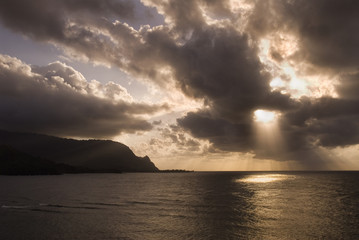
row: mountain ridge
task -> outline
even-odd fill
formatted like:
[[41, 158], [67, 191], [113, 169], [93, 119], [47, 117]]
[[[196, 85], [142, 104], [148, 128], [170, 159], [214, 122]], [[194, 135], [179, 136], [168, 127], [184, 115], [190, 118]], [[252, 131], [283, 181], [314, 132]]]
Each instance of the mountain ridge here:
[[153, 163], [148, 156], [142, 157], [136, 156], [129, 147], [121, 143], [108, 140], [98, 140], [94, 139], [86, 140], [78, 140], [67, 138], [63, 138], [41, 134], [33, 133], [9, 132], [11, 131], [0, 130], [0, 145], [6, 145], [32, 156], [52, 161], [52, 162], [64, 164], [76, 167], [90, 169], [94, 171], [105, 172], [155, 172], [159, 171], [157, 167]]

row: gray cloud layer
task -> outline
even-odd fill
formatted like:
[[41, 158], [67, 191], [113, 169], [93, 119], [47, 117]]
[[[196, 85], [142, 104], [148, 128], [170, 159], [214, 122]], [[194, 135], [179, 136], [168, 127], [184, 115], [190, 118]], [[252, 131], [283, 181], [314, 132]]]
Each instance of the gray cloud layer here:
[[26, 1], [18, 0], [5, 0], [0, 2], [0, 17], [5, 25], [17, 31], [27, 34], [36, 39], [65, 39], [67, 34], [63, 31], [71, 18], [83, 19], [100, 18], [103, 16], [112, 17], [131, 18], [134, 14], [134, 6], [131, 1], [106, 0], [102, 1], [90, 0], [63, 0], [65, 1], [47, 0]]
[[[228, 151], [257, 152], [253, 138], [253, 111], [260, 108], [282, 112], [279, 128], [286, 142], [288, 152], [299, 156], [320, 146], [328, 147], [345, 146], [359, 143], [359, 115], [357, 94], [359, 90], [358, 77], [359, 47], [359, 14], [359, 2], [346, 0], [321, 0], [315, 1], [293, 0], [271, 0], [243, 1], [252, 5], [253, 9], [248, 12], [231, 12], [229, 1], [174, 1], [148, 0], [144, 3], [155, 7], [164, 15], [166, 24], [155, 28], [144, 27], [138, 31], [121, 22], [111, 22], [114, 18], [129, 19], [133, 14], [133, 4], [124, 1], [66, 1], [53, 5], [54, 1], [34, 1], [27, 3], [12, 0], [0, 2], [0, 18], [6, 26], [36, 39], [53, 42], [78, 55], [86, 57], [91, 60], [114, 65], [133, 75], [142, 77], [164, 87], [172, 78], [177, 86], [189, 97], [204, 100], [206, 106], [196, 112], [190, 112], [179, 120], [177, 124], [198, 138], [207, 139], [217, 148]], [[278, 34], [287, 34], [295, 37], [298, 44], [298, 50], [290, 56], [283, 56], [279, 49], [271, 48], [273, 59], [278, 62], [286, 59], [296, 66], [304, 66], [301, 70], [303, 75], [319, 74], [328, 77], [339, 76], [340, 81], [336, 88], [339, 98], [327, 96], [315, 99], [306, 97], [295, 99], [288, 94], [272, 90], [269, 84], [272, 76], [260, 60], [258, 44], [261, 38]], [[108, 104], [110, 116], [99, 115], [101, 120], [111, 119], [119, 113], [113, 110], [116, 105]], [[149, 125], [140, 124], [127, 129], [148, 129]], [[213, 23], [208, 23], [204, 11], [212, 18]], [[261, 157], [274, 157], [269, 153], [261, 152]], [[122, 124], [128, 123], [126, 117], [120, 117]], [[131, 113], [132, 107], [125, 104], [124, 108]], [[15, 4], [29, 4], [25, 9]], [[83, 112], [73, 113], [80, 118]], [[288, 158], [287, 154], [275, 157]], [[66, 122], [66, 118], [58, 122]]]
[[166, 107], [132, 102], [125, 88], [111, 82], [105, 85], [95, 81], [87, 82], [81, 74], [72, 68], [61, 63], [57, 62], [41, 67], [35, 66], [31, 67], [17, 59], [4, 55], [0, 55], [0, 109], [1, 113], [0, 128], [9, 130], [39, 132], [64, 136], [89, 137], [112, 137], [124, 132], [148, 131], [152, 128], [151, 124], [139, 117], [140, 114], [152, 114]]

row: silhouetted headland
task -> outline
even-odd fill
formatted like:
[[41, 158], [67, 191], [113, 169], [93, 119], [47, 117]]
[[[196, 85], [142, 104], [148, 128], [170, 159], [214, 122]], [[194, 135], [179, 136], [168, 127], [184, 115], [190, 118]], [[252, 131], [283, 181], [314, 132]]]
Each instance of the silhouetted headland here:
[[41, 158], [32, 156], [23, 152], [17, 150], [9, 146], [1, 145], [0, 148], [0, 174], [3, 175], [49, 175], [69, 173], [81, 173], [91, 171], [88, 169], [83, 168], [70, 166], [66, 164], [55, 163]]
[[13, 159], [14, 166], [19, 166], [19, 169], [23, 169], [17, 174], [28, 174], [25, 169], [33, 169], [32, 174], [39, 174], [42, 172], [46, 174], [96, 172], [106, 172], [110, 173], [129, 172], [159, 172], [158, 168], [153, 163], [148, 156], [142, 157], [136, 156], [128, 146], [120, 143], [108, 140], [78, 140], [61, 138], [39, 134], [11, 132], [0, 130], [0, 145], [3, 145], [2, 150], [4, 156], [0, 157], [1, 164], [9, 164], [10, 159]]

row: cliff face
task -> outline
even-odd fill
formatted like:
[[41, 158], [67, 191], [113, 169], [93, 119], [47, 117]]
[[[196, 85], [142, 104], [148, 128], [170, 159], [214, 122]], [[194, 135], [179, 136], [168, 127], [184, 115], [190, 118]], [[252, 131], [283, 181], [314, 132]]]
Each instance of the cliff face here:
[[107, 140], [81, 140], [67, 139], [37, 134], [8, 132], [0, 130], [0, 145], [6, 145], [18, 150], [36, 157], [49, 160], [56, 163], [60, 163], [72, 166], [89, 169], [100, 172], [155, 172], [159, 170], [151, 161], [148, 157], [138, 157], [125, 145], [120, 143]]

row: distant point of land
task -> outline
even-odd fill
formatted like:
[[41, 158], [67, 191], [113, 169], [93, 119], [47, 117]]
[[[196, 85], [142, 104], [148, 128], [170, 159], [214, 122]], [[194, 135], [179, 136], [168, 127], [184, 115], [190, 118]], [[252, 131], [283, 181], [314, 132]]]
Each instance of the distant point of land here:
[[194, 172], [194, 170], [190, 170], [176, 169], [168, 169], [166, 170], [159, 170], [160, 173], [183, 173], [190, 172]]

